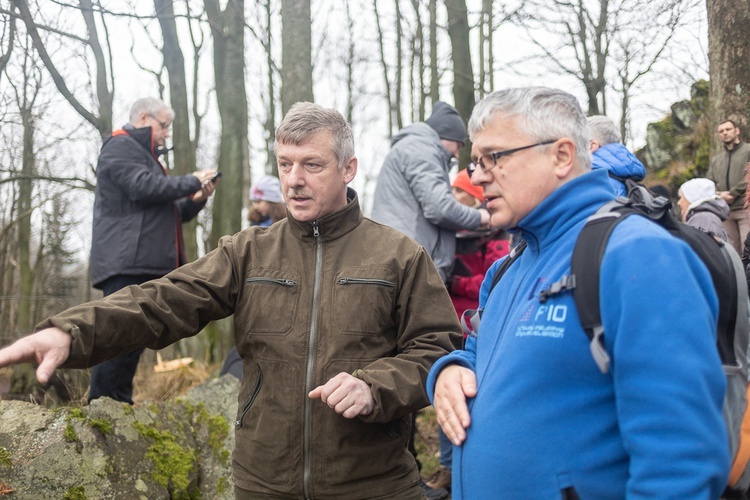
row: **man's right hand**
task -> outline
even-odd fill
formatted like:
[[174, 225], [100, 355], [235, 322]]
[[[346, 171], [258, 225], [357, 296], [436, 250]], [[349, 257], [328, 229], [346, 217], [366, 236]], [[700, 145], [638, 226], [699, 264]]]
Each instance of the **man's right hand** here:
[[735, 201], [735, 197], [728, 191], [722, 191], [717, 194], [726, 202], [726, 203], [730, 205]]
[[43, 385], [48, 382], [55, 369], [68, 359], [72, 338], [67, 332], [55, 327], [51, 327], [22, 338], [0, 351], [0, 368], [15, 364], [26, 362], [35, 362], [39, 363], [36, 373], [38, 382]]
[[477, 395], [476, 376], [473, 371], [465, 367], [456, 364], [444, 367], [438, 376], [435, 387], [433, 406], [436, 410], [437, 420], [450, 441], [458, 447], [466, 440], [466, 429], [470, 424], [470, 417], [466, 400]]

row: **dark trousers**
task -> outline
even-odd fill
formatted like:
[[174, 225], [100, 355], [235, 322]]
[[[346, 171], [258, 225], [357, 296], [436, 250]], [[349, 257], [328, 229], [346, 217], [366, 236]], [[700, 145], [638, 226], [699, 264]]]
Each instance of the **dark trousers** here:
[[[88, 400], [89, 404], [93, 399], [101, 397], [109, 397], [117, 401], [132, 404], [133, 380], [140, 356], [145, 349], [141, 348], [127, 354], [102, 362], [92, 368]], [[121, 289], [134, 284], [140, 284], [160, 277], [151, 275], [117, 275], [106, 280], [103, 284], [102, 288], [104, 296], [110, 295]]]

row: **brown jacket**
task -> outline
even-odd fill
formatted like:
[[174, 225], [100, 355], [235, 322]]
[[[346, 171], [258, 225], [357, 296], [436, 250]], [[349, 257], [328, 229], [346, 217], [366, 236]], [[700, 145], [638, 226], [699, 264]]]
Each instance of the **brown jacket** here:
[[[429, 404], [424, 387], [430, 365], [460, 342], [460, 329], [448, 295], [431, 260], [422, 247], [395, 230], [363, 218], [352, 190], [348, 207], [315, 223], [302, 223], [289, 218], [266, 228], [254, 227], [221, 240], [217, 249], [195, 262], [179, 268], [162, 279], [127, 288], [100, 301], [76, 307], [46, 321], [71, 333], [74, 339], [67, 367], [86, 367], [143, 345], [157, 349], [200, 331], [208, 322], [234, 314], [235, 342], [244, 362], [236, 430], [234, 476], [237, 487], [257, 493], [282, 495], [291, 498], [370, 498], [398, 494], [417, 485], [418, 469], [407, 449], [410, 427], [409, 414]], [[307, 392], [341, 372], [352, 373], [369, 384], [376, 403], [372, 414], [347, 420], [319, 401], [308, 399]]]

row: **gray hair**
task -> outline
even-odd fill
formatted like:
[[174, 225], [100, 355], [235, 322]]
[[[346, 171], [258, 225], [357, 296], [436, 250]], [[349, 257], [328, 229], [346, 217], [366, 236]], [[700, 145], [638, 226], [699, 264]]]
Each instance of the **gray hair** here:
[[595, 115], [587, 118], [589, 129], [590, 138], [598, 143], [602, 146], [614, 143], [622, 143], [622, 137], [618, 128], [612, 120], [603, 115]]
[[174, 119], [175, 114], [173, 109], [165, 103], [159, 99], [151, 97], [144, 97], [146, 98], [141, 98], [135, 101], [130, 110], [130, 123], [134, 125], [140, 118], [141, 114], [146, 113], [150, 115], [155, 115], [165, 110], [168, 112], [170, 122]]
[[329, 132], [333, 140], [332, 148], [340, 170], [355, 155], [353, 133], [351, 127], [341, 113], [334, 109], [325, 107], [309, 102], [297, 102], [287, 112], [276, 131], [273, 148], [275, 153], [278, 144], [286, 144], [299, 145], [308, 141], [310, 137], [319, 132]]
[[478, 133], [498, 114], [506, 118], [517, 117], [519, 130], [536, 141], [556, 140], [565, 137], [569, 138], [574, 142], [576, 149], [576, 163], [586, 171], [591, 165], [589, 146], [588, 128], [585, 117], [576, 98], [570, 94], [558, 89], [542, 87], [524, 87], [501, 90], [493, 92], [477, 103], [472, 112], [468, 125], [469, 134], [471, 139]]

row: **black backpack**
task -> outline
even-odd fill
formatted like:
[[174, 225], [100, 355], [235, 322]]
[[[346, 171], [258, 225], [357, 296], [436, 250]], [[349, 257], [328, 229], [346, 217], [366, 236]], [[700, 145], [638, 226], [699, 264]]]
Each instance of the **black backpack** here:
[[[568, 291], [572, 292], [582, 327], [589, 339], [591, 352], [595, 362], [604, 375], [608, 372], [610, 359], [604, 347], [604, 330], [602, 325], [600, 307], [600, 269], [606, 246], [615, 227], [628, 217], [633, 215], [646, 217], [689, 245], [708, 268], [719, 300], [719, 315], [717, 327], [717, 347], [727, 379], [727, 389], [724, 401], [723, 412], [729, 435], [731, 455], [733, 462], [728, 485], [731, 491], [746, 492], [750, 486], [750, 414], [747, 410], [748, 394], [748, 346], [750, 342], [750, 322], [748, 296], [748, 284], [740, 257], [732, 247], [713, 235], [677, 221], [671, 210], [672, 203], [664, 197], [656, 196], [643, 186], [627, 180], [628, 198], [621, 197], [606, 204], [588, 219], [577, 239], [571, 259], [571, 273], [539, 293], [539, 302], [544, 302], [550, 297]], [[498, 268], [493, 277], [490, 293], [526, 247], [522, 242]], [[471, 320], [473, 332], [477, 331], [482, 309]]]

